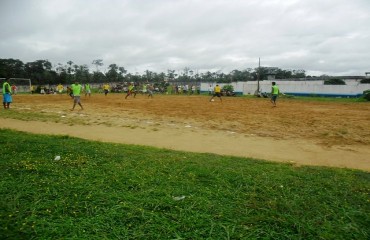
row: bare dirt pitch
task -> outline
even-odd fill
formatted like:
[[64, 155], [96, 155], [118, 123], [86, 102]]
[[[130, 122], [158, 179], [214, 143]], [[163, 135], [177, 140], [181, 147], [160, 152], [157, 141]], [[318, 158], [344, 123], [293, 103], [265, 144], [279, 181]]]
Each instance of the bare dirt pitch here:
[[79, 106], [71, 113], [72, 99], [66, 95], [13, 95], [12, 113], [22, 113], [9, 119], [7, 115], [0, 114], [0, 124], [4, 127], [36, 133], [55, 134], [65, 134], [87, 139], [110, 142], [147, 145], [171, 149], [198, 152], [206, 152], [286, 162], [299, 165], [316, 165], [355, 168], [370, 171], [370, 103], [362, 103], [307, 101], [294, 99], [278, 99], [278, 107], [272, 108], [268, 98], [227, 97], [222, 103], [216, 98], [214, 102], [209, 102], [209, 96], [181, 96], [155, 95], [152, 100], [143, 95], [138, 95], [125, 100], [123, 94], [110, 94], [106, 96], [96, 93], [90, 98], [81, 97], [85, 110], [79, 111]]

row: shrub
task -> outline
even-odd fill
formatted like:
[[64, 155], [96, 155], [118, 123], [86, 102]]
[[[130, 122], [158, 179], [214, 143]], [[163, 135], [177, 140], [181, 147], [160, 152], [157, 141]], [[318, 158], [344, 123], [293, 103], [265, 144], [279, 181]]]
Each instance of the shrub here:
[[363, 93], [363, 97], [367, 100], [370, 101], [370, 88], [369, 90], [365, 90]]
[[363, 79], [359, 82], [362, 83], [370, 83], [370, 78], [365, 78], [367, 79]]
[[324, 85], [345, 85], [347, 84], [343, 81], [345, 80], [339, 79], [328, 79], [330, 80], [325, 80], [324, 83]]
[[222, 89], [222, 90], [232, 92], [234, 91], [234, 89], [232, 85], [224, 85]]

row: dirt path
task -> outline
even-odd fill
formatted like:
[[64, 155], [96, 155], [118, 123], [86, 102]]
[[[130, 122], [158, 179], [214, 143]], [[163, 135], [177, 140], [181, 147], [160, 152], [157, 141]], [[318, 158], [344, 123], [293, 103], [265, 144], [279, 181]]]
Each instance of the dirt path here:
[[3, 127], [35, 133], [50, 134], [65, 134], [86, 139], [110, 142], [153, 146], [163, 148], [196, 152], [205, 152], [294, 163], [300, 165], [314, 165], [353, 168], [370, 171], [370, 150], [369, 146], [370, 112], [369, 104], [359, 103], [340, 103], [304, 102], [296, 100], [285, 100], [281, 99], [277, 108], [271, 108], [266, 99], [226, 98], [223, 104], [217, 101], [210, 103], [206, 97], [200, 96], [157, 96], [153, 99], [148, 99], [144, 96], [138, 96], [134, 99], [123, 100], [123, 95], [113, 94], [106, 97], [99, 95], [88, 99], [82, 98], [85, 110], [69, 112], [72, 101], [65, 96], [15, 96], [12, 112], [7, 114], [0, 112], [0, 123]]

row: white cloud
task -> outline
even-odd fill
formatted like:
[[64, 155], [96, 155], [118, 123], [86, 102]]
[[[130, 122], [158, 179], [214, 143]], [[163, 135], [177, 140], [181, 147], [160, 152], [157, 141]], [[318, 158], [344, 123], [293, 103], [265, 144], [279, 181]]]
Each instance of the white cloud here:
[[103, 59], [106, 66], [113, 63], [123, 66], [131, 72], [149, 70], [157, 72], [188, 67], [201, 71], [217, 69], [227, 72], [235, 69], [257, 68], [259, 56], [263, 66], [274, 66], [285, 69], [303, 69], [309, 72], [334, 75], [346, 73], [350, 75], [363, 75], [365, 71], [370, 71], [370, 33], [370, 0], [324, 0], [258, 0], [249, 1], [227, 0], [184, 0], [180, 1], [166, 0], [93, 0], [89, 1], [77, 0], [33, 0], [2, 0], [0, 6], [1, 33], [5, 33], [0, 40], [0, 58], [15, 58], [27, 62], [46, 58], [54, 64], [71, 60], [78, 64], [90, 64], [95, 59]]

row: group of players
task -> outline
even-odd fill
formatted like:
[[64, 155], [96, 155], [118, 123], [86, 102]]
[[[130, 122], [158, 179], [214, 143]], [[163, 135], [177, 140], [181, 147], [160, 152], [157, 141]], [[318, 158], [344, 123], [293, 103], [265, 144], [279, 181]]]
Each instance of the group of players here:
[[[81, 103], [81, 94], [83, 89], [82, 85], [77, 82], [76, 82], [69, 87], [67, 87], [67, 92], [74, 100], [73, 106], [71, 110], [72, 112], [75, 108], [76, 104], [78, 104], [83, 111], [83, 107]], [[148, 94], [148, 98], [153, 98], [153, 93], [154, 87], [150, 84], [144, 84], [143, 87], [142, 91], [144, 94]], [[126, 95], [125, 98], [126, 99], [130, 96], [136, 97], [137, 92], [135, 89], [134, 83], [130, 83], [128, 87], [128, 90]], [[88, 83], [84, 85], [85, 96], [91, 96], [91, 87]], [[106, 97], [109, 92], [109, 88], [110, 88], [108, 84], [104, 84], [103, 87], [103, 91]], [[62, 85], [58, 85], [57, 89], [61, 91], [62, 92], [63, 91], [63, 87]]]
[[[275, 106], [276, 108], [276, 101], [278, 96], [280, 92], [279, 88], [276, 84], [276, 82], [272, 82], [271, 97], [271, 99], [270, 100], [274, 108]], [[222, 103], [222, 99], [221, 88], [218, 84], [214, 87], [213, 92], [213, 94], [210, 100], [209, 100], [210, 102], [213, 101], [214, 97], [218, 97]]]
[[[83, 88], [81, 84], [76, 82], [69, 87], [67, 87], [67, 92], [73, 99], [73, 106], [71, 110], [72, 111], [74, 110], [77, 103], [83, 111], [83, 107], [81, 103], [81, 94], [84, 88], [85, 96], [91, 96], [91, 88], [90, 84], [86, 83]], [[10, 104], [12, 101], [11, 93], [12, 95], [12, 89], [10, 85], [6, 80], [2, 85], [3, 99], [3, 103], [4, 109], [9, 109]], [[279, 89], [275, 82], [272, 82], [271, 99], [270, 100], [274, 107], [276, 107], [276, 101], [279, 94]], [[148, 98], [153, 98], [153, 93], [154, 87], [150, 84], [144, 84], [142, 91], [144, 94], [148, 94]], [[209, 101], [213, 101], [214, 97], [218, 97], [222, 103], [221, 87], [217, 84], [214, 88], [212, 97]], [[126, 99], [130, 96], [136, 97], [137, 92], [135, 89], [135, 85], [131, 82], [128, 87], [128, 90], [125, 99]], [[109, 85], [104, 83], [103, 90], [106, 97], [109, 91]], [[64, 87], [60, 83], [57, 87], [57, 91], [62, 94]]]

